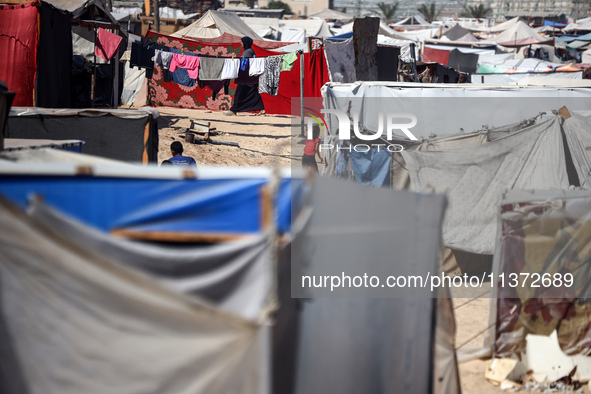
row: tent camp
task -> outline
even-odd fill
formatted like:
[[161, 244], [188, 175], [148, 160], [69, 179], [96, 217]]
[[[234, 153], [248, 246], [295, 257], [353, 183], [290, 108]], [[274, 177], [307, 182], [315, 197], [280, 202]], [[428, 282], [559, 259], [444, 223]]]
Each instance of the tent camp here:
[[[0, 358], [0, 387], [3, 393], [100, 393], [123, 388], [128, 392], [191, 393], [296, 393], [325, 392], [327, 387], [337, 387], [340, 393], [376, 392], [371, 388], [380, 385], [379, 393], [396, 393], [402, 385], [412, 393], [460, 393], [454, 346], [453, 312], [449, 300], [414, 295], [406, 300], [375, 298], [298, 300], [290, 295], [290, 244], [277, 248], [271, 228], [291, 230], [291, 207], [308, 187], [313, 192], [303, 209], [316, 208], [311, 222], [304, 220], [297, 250], [317, 253], [309, 256], [306, 267], [316, 272], [327, 269], [327, 261], [319, 257], [338, 244], [341, 249], [353, 243], [330, 232], [338, 228], [379, 228], [383, 234], [378, 243], [390, 249], [392, 237], [375, 223], [412, 227], [424, 234], [419, 244], [412, 231], [397, 237], [399, 258], [387, 262], [403, 269], [413, 267], [421, 272], [438, 272], [440, 225], [445, 206], [445, 197], [375, 189], [333, 179], [316, 178], [311, 186], [282, 172], [276, 176], [268, 169], [196, 169], [191, 179], [180, 169], [94, 165], [88, 177], [75, 176], [77, 166], [23, 163], [18, 169], [0, 163], [0, 243], [10, 246], [0, 263], [0, 335], [4, 357]], [[390, 206], [393, 197], [409, 218], [359, 215], [355, 220], [343, 216], [338, 227], [325, 228], [325, 219], [361, 196], [372, 200], [376, 206]], [[161, 238], [170, 233], [169, 242], [188, 241], [190, 236], [221, 234], [244, 235], [233, 241], [206, 245], [185, 245], [141, 243], [109, 235], [122, 226]], [[400, 369], [399, 355], [407, 350], [410, 362]], [[278, 186], [275, 198], [264, 197], [274, 183]], [[323, 248], [299, 248], [315, 239]], [[260, 214], [267, 209], [274, 209], [277, 216]], [[41, 332], [49, 327], [52, 333], [50, 340]], [[365, 253], [377, 244], [364, 243]], [[361, 335], [370, 325], [374, 334]], [[43, 324], [27, 324], [30, 318]], [[31, 194], [43, 198], [30, 201]], [[351, 336], [365, 339], [351, 342]], [[421, 215], [410, 214], [420, 208]]]
[[90, 110], [27, 108], [13, 107], [9, 115], [5, 134], [6, 138], [67, 140], [72, 139], [81, 140], [85, 142], [82, 148], [83, 153], [117, 160], [134, 162], [146, 164], [157, 161], [158, 145], [157, 111], [151, 108], [146, 108], [139, 110], [118, 110], [96, 109]]
[[257, 33], [241, 20], [239, 16], [234, 13], [229, 12], [209, 10], [199, 19], [190, 25], [172, 34], [171, 36], [181, 38], [185, 37], [192, 38], [213, 38], [221, 36], [226, 33], [241, 37], [248, 36], [255, 40], [263, 40]]

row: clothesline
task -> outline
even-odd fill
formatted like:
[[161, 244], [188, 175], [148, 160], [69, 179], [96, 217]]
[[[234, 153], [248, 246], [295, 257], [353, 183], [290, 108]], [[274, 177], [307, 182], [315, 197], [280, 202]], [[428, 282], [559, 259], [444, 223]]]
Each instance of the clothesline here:
[[133, 43], [130, 61], [132, 67], [136, 66], [147, 70], [146, 76], [151, 80], [154, 67], [161, 66], [164, 82], [171, 81], [186, 86], [193, 86], [197, 84], [201, 87], [207, 86], [213, 91], [214, 97], [223, 87], [226, 92], [230, 80], [235, 80], [236, 84], [254, 85], [259, 84], [259, 93], [267, 93], [271, 95], [277, 95], [281, 71], [290, 71], [298, 57], [297, 53], [250, 58], [232, 57], [216, 57], [198, 54], [164, 46], [143, 38], [141, 43], [137, 42]]

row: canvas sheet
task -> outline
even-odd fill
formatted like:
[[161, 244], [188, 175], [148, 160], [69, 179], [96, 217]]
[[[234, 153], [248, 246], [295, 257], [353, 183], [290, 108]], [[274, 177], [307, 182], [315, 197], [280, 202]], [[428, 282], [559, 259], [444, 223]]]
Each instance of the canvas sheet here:
[[[0, 320], [6, 327], [2, 343], [10, 341], [30, 394], [169, 393], [262, 393], [265, 385], [261, 379], [264, 374], [262, 338], [256, 324], [226, 313], [195, 297], [190, 297], [171, 290], [139, 271], [86, 249], [73, 239], [66, 239], [2, 200], [0, 204], [0, 242], [3, 252], [0, 262]], [[0, 364], [15, 363], [3, 355]]]
[[[591, 287], [589, 282], [590, 266], [589, 245], [591, 241], [591, 193], [587, 191], [570, 191], [508, 191], [499, 207], [502, 230], [498, 240], [499, 246], [495, 256], [495, 272], [504, 274], [506, 279], [512, 273], [523, 274], [535, 272], [550, 276], [552, 285], [548, 286], [539, 281], [538, 287], [506, 286], [497, 288], [496, 310], [493, 314], [497, 321], [494, 337], [496, 356], [505, 357], [524, 352], [526, 348], [526, 334], [549, 335], [556, 329], [560, 348], [568, 355], [581, 354], [587, 356], [591, 355], [591, 332], [587, 329], [591, 324], [589, 315]], [[562, 280], [569, 273], [575, 278], [572, 287]], [[561, 282], [556, 282], [556, 275], [560, 275]]]
[[212, 303], [222, 310], [255, 322], [264, 319], [271, 301], [272, 276], [269, 244], [267, 235], [261, 234], [240, 242], [222, 244], [206, 247], [191, 247], [185, 248], [158, 246], [136, 242], [111, 236], [58, 213], [39, 202], [34, 202], [29, 209], [30, 214], [48, 228], [66, 238], [76, 239], [77, 243], [85, 249], [148, 273], [168, 287], [178, 292], [196, 295]]
[[450, 202], [443, 226], [443, 238], [445, 246], [479, 254], [493, 254], [495, 244], [497, 227], [496, 214], [502, 193], [507, 189], [567, 189], [569, 185], [559, 118], [557, 117], [540, 124], [532, 126], [509, 136], [474, 147], [442, 152], [402, 152], [411, 176], [411, 191], [421, 191], [432, 188], [439, 193], [447, 193]]
[[571, 112], [571, 116], [563, 122], [563, 128], [564, 132], [570, 152], [573, 158], [573, 162], [579, 179], [580, 185], [584, 190], [591, 190], [591, 158], [589, 154], [591, 147], [591, 119], [580, 114]]
[[[370, 275], [379, 275], [383, 263], [392, 275], [405, 275], [412, 272], [416, 275], [439, 272], [440, 226], [446, 202], [444, 196], [419, 194], [365, 186], [339, 179], [316, 176], [311, 193], [312, 214], [306, 227], [294, 240], [292, 247], [292, 297], [296, 283], [304, 296], [301, 317], [296, 386], [296, 393], [406, 393], [459, 392], [457, 369], [453, 355], [449, 353], [450, 337], [443, 335], [438, 338], [447, 343], [446, 352], [436, 347], [435, 327], [441, 324], [442, 330], [453, 335], [454, 327], [434, 312], [438, 301], [429, 296], [429, 288], [409, 288], [408, 297], [388, 298], [389, 290], [383, 292], [385, 298], [372, 298], [363, 288], [337, 289], [332, 293], [327, 289], [301, 288], [298, 275], [340, 275], [342, 270], [351, 275], [366, 272]], [[440, 391], [433, 387], [435, 380], [447, 388]], [[445, 365], [435, 371], [433, 359]], [[449, 313], [448, 306], [442, 305], [442, 309]], [[404, 353], [404, 364], [399, 360]], [[366, 204], [372, 209], [363, 209]]]
[[348, 83], [356, 81], [355, 54], [354, 52], [353, 37], [343, 42], [337, 42], [326, 40], [324, 40], [324, 44], [331, 80], [335, 82], [341, 82]]

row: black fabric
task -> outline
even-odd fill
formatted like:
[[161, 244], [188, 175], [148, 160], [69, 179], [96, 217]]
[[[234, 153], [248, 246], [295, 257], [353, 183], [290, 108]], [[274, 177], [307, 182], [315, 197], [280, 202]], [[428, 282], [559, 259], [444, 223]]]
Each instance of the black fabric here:
[[376, 58], [378, 67], [378, 81], [397, 81], [398, 61], [398, 57], [400, 53], [400, 47], [382, 46], [378, 46]]
[[459, 73], [453, 69], [449, 67], [440, 64], [436, 64], [436, 80], [433, 82], [440, 83], [457, 83], [459, 79]]
[[308, 155], [304, 154], [302, 158], [302, 167], [305, 168], [310, 168], [316, 172], [319, 172], [317, 164], [314, 155]]
[[198, 80], [197, 83], [199, 88], [204, 89], [202, 88], [207, 87], [212, 91], [212, 95], [213, 99], [216, 99], [217, 95], [221, 89], [224, 89], [224, 94], [228, 94], [229, 92], [230, 80], [205, 80], [207, 81]]
[[264, 110], [264, 105], [261, 97], [258, 91], [258, 85], [238, 85], [235, 93], [233, 106], [230, 109], [230, 111], [235, 112], [239, 112], [260, 111]]
[[448, 61], [448, 66], [458, 71], [469, 73], [471, 74], [476, 72], [477, 68], [478, 61], [479, 55], [472, 53], [464, 53], [454, 48], [450, 53]]
[[[156, 120], [150, 115], [136, 119], [118, 117], [110, 114], [99, 116], [86, 116], [82, 115], [70, 116], [48, 116], [44, 115], [14, 116], [8, 118], [6, 134], [7, 138], [42, 139], [62, 140], [69, 139], [83, 140], [85, 143], [82, 147], [82, 153], [118, 160], [132, 162], [142, 162], [145, 148], [149, 162], [157, 162], [158, 144], [158, 132]], [[149, 129], [147, 142], [143, 143], [147, 125]]]
[[40, 9], [40, 28], [37, 59], [37, 88], [36, 105], [40, 107], [57, 108], [71, 108], [71, 73], [73, 49], [72, 44], [72, 29], [70, 17], [64, 14], [45, 2], [41, 2]]
[[240, 69], [238, 72], [238, 76], [235, 80], [235, 83], [239, 85], [247, 85], [252, 86], [256, 85], [258, 86], [259, 79], [259, 75], [251, 76], [249, 74], [249, 64], [244, 71]]
[[130, 58], [130, 68], [137, 67], [146, 69], [146, 77], [150, 79], [152, 78], [154, 65], [153, 58], [155, 54], [155, 50], [159, 47], [152, 41], [142, 38], [140, 43], [136, 42], [132, 43], [131, 53]]

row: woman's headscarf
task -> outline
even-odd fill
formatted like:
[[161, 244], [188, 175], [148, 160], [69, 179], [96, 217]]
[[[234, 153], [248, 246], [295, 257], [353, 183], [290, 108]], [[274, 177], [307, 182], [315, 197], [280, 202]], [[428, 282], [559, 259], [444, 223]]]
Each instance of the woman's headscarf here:
[[250, 49], [253, 43], [253, 39], [247, 36], [243, 37], [242, 36], [241, 40], [243, 44], [245, 49]]

